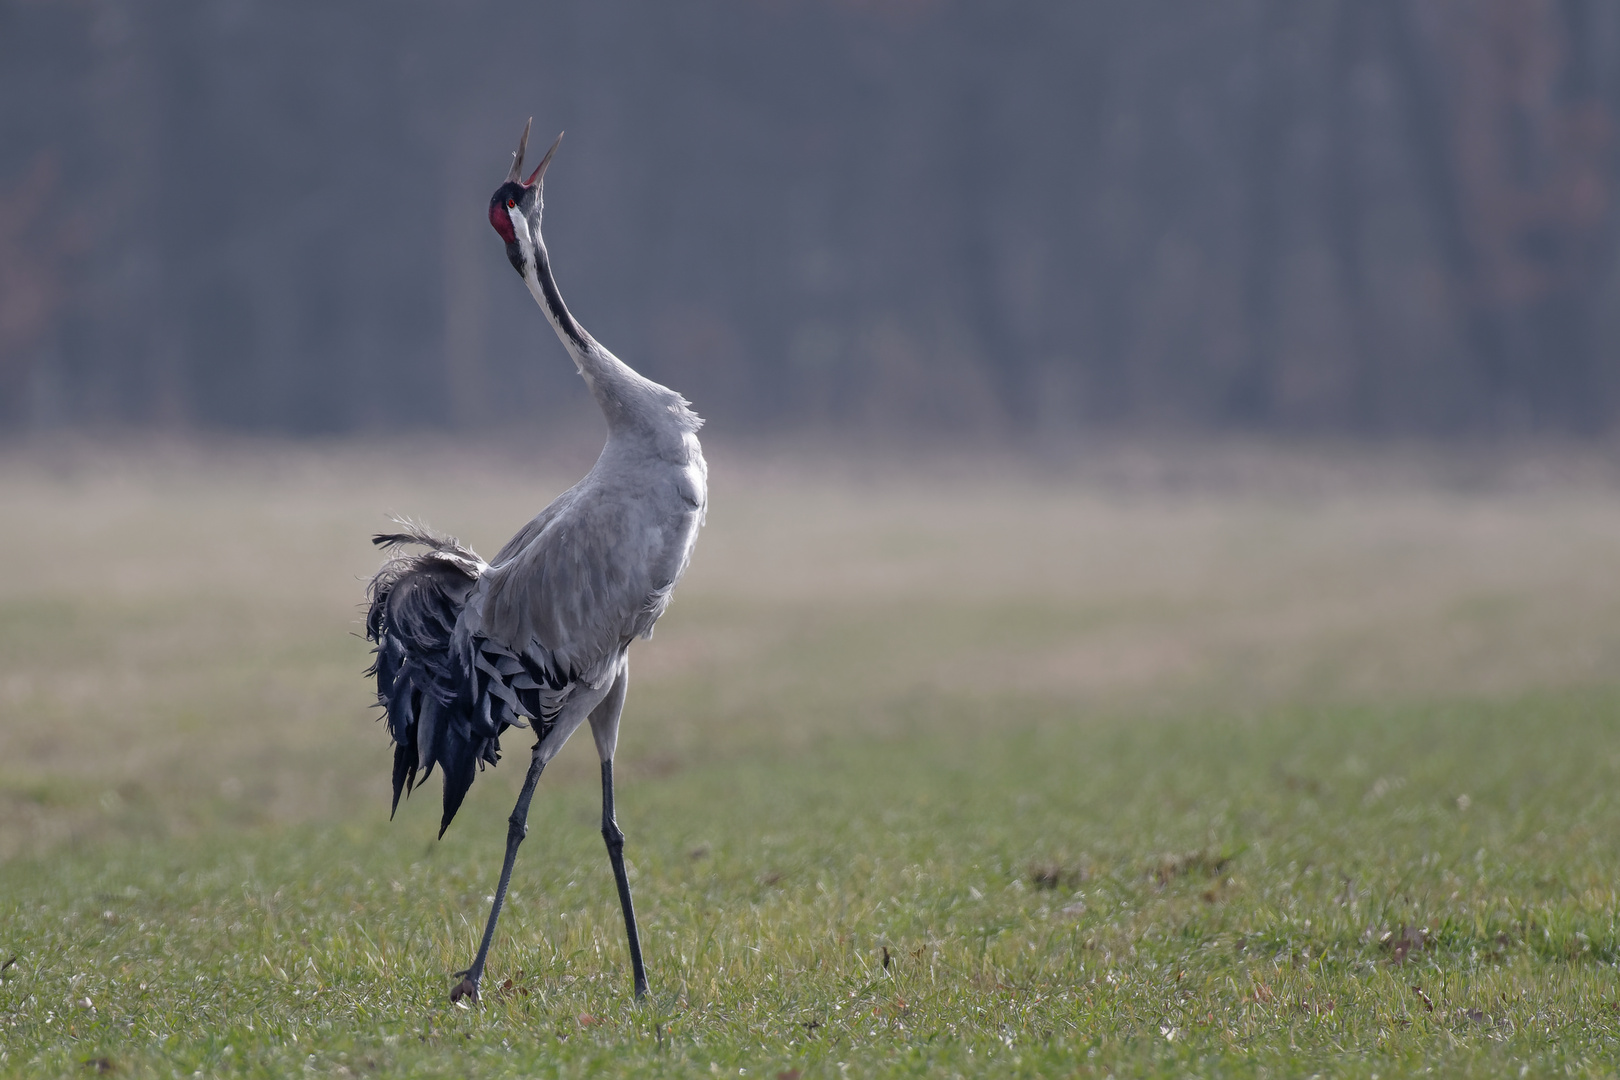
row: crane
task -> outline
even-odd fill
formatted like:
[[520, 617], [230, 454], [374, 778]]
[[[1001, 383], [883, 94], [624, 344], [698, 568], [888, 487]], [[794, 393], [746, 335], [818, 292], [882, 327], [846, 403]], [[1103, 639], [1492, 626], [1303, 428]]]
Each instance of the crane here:
[[369, 584], [366, 635], [375, 645], [372, 668], [393, 745], [393, 807], [438, 766], [443, 782], [442, 839], [477, 771], [499, 761], [499, 736], [509, 728], [531, 727], [536, 739], [523, 785], [509, 820], [503, 866], [477, 956], [451, 992], [451, 1002], [476, 999], [539, 776], [574, 731], [588, 720], [601, 764], [603, 834], [622, 907], [637, 1000], [646, 995], [647, 983], [614, 802], [613, 760], [628, 681], [628, 647], [634, 639], [650, 637], [688, 563], [707, 508], [707, 469], [696, 434], [702, 422], [679, 394], [640, 375], [589, 336], [562, 302], [541, 233], [544, 175], [562, 139], [560, 134], [527, 180], [520, 177], [532, 119], [523, 132], [507, 178], [491, 197], [487, 213], [513, 267], [523, 279], [601, 409], [609, 430], [602, 453], [585, 477], [538, 513], [488, 563], [458, 541], [407, 521], [372, 541], [391, 554]]

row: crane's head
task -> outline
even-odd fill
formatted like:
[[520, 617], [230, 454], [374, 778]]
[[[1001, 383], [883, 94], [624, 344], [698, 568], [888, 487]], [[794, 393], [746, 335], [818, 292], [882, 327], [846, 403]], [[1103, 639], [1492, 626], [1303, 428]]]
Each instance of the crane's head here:
[[504, 240], [509, 261], [521, 276], [526, 274], [526, 267], [535, 266], [534, 246], [538, 242], [543, 204], [543, 176], [562, 138], [560, 133], [538, 165], [526, 179], [520, 179], [532, 118], [525, 127], [506, 180], [492, 195], [488, 212], [491, 225]]

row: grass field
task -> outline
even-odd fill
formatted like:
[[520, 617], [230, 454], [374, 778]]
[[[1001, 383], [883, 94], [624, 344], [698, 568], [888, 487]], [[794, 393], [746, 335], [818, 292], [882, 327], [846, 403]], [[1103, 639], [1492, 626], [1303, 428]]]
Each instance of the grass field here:
[[637, 646], [621, 751], [620, 803], [654, 993], [635, 1007], [597, 814], [594, 755], [584, 739], [546, 772], [479, 1008], [451, 1007], [449, 974], [470, 960], [496, 875], [524, 742], [507, 739], [508, 764], [483, 775], [444, 842], [435, 842], [437, 782], [387, 822], [387, 746], [362, 681], [357, 602], [375, 557], [363, 539], [391, 511], [418, 514], [489, 553], [568, 478], [465, 454], [422, 462], [347, 447], [89, 448], [16, 449], [0, 459], [0, 503], [17, 526], [0, 571], [0, 959], [0, 1063], [5, 1075], [739, 1075], [787, 1078], [880, 1075], [1612, 1075], [1620, 1064], [1620, 722], [1620, 486], [1590, 461], [1460, 467], [1256, 451], [1109, 457], [1103, 466], [868, 467], [780, 453], [713, 452], [713, 510], [692, 571], [653, 642]]

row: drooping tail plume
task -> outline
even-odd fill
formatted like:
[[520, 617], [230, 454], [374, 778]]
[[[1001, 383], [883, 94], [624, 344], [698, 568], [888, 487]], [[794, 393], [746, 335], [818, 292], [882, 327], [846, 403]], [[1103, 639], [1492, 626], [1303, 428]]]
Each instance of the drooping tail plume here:
[[[376, 658], [367, 673], [377, 677], [378, 696], [394, 743], [393, 807], [438, 765], [444, 777], [444, 806], [440, 836], [454, 818], [479, 767], [499, 760], [499, 735], [508, 725], [493, 720], [465, 641], [457, 642], [456, 628], [464, 606], [488, 564], [452, 537], [439, 536], [417, 523], [400, 520], [401, 531], [373, 536], [373, 543], [393, 553], [370, 582], [366, 632]], [[404, 547], [427, 548], [425, 552], [404, 553]]]

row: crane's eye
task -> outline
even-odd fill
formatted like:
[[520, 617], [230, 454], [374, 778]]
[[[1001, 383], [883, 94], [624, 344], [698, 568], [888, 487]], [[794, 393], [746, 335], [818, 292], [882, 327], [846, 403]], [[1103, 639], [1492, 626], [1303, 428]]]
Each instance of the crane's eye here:
[[506, 206], [510, 209], [515, 208], [515, 200], [509, 198]]

